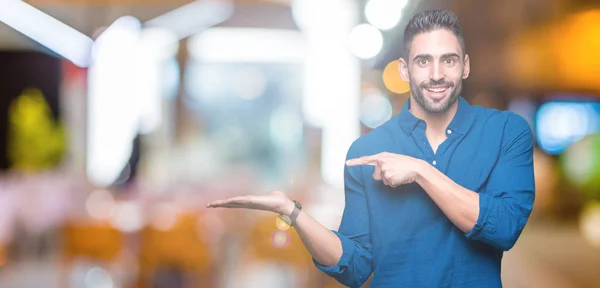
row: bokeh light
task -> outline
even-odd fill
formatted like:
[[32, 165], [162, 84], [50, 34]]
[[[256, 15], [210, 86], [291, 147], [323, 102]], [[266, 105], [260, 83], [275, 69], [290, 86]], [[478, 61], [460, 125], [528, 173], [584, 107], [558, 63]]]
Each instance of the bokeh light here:
[[596, 103], [576, 102], [550, 102], [541, 105], [537, 113], [536, 126], [537, 141], [541, 149], [550, 154], [558, 154], [563, 152], [569, 145], [598, 130], [598, 122], [600, 122], [600, 104]]
[[88, 197], [86, 201], [86, 209], [88, 213], [92, 218], [100, 220], [106, 220], [110, 218], [113, 213], [115, 204], [114, 199], [112, 195], [109, 191], [103, 189], [99, 189], [91, 193]]
[[390, 91], [399, 94], [407, 93], [410, 89], [410, 84], [402, 79], [399, 70], [399, 61], [395, 60], [387, 64], [382, 74], [383, 82], [386, 88]]
[[552, 43], [545, 43], [545, 49], [551, 49], [553, 55], [552, 60], [556, 61], [556, 67], [561, 69], [552, 69], [553, 80], [556, 79], [563, 87], [592, 88], [598, 88], [598, 76], [600, 72], [600, 37], [596, 36], [600, 34], [600, 10], [594, 9], [574, 14], [560, 22], [552, 31]]
[[290, 223], [289, 217], [288, 219], [287, 216], [282, 215], [276, 218], [276, 226], [278, 230], [286, 231], [291, 227], [289, 223]]
[[590, 198], [600, 200], [600, 134], [593, 134], [586, 137], [570, 146], [562, 156], [561, 161], [566, 178], [587, 195]]
[[600, 201], [592, 201], [594, 202], [587, 203], [581, 213], [580, 223], [580, 227], [581, 233], [586, 242], [595, 247], [600, 248]]
[[383, 30], [387, 30], [392, 28], [396, 26], [399, 22], [401, 18], [402, 14], [402, 10], [405, 6], [407, 4], [407, 0], [370, 0], [365, 7], [365, 14], [366, 18], [370, 24], [379, 29]]
[[151, 210], [150, 225], [155, 229], [163, 231], [167, 231], [173, 228], [177, 221], [179, 211], [177, 206], [171, 203], [159, 203], [154, 205], [152, 211]]
[[290, 242], [290, 236], [288, 231], [276, 230], [271, 234], [271, 244], [276, 248], [280, 249], [284, 248], [288, 246]]
[[94, 267], [87, 272], [85, 276], [85, 288], [113, 288], [114, 284], [112, 279], [110, 273], [104, 269], [99, 267]]
[[360, 121], [366, 126], [373, 129], [391, 119], [393, 111], [392, 106], [389, 100], [381, 93], [377, 90], [372, 90], [362, 101], [360, 107]]
[[135, 202], [126, 201], [126, 202], [117, 203], [115, 210], [111, 219], [111, 224], [116, 228], [126, 233], [130, 233], [138, 231], [144, 226], [144, 220], [142, 214], [141, 208], [139, 203]]
[[348, 37], [348, 45], [351, 52], [357, 57], [363, 59], [369, 59], [375, 57], [380, 51], [383, 45], [383, 37], [380, 31], [376, 28], [368, 24], [361, 24], [354, 27], [350, 33]]

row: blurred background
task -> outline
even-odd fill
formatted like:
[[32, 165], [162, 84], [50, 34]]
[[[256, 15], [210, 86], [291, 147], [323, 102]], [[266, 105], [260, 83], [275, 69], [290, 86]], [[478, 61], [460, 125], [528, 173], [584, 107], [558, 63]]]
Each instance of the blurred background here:
[[408, 96], [409, 86], [399, 78], [396, 61], [402, 53], [402, 33], [408, 19], [417, 11], [436, 8], [452, 9], [460, 18], [473, 70], [462, 93], [472, 104], [514, 111], [528, 120], [535, 135], [535, 171], [537, 191], [534, 213], [517, 245], [505, 255], [502, 273], [505, 287], [600, 287], [600, 19], [600, 3], [595, 0], [521, 0], [491, 1], [463, 0], [122, 0], [0, 0], [0, 263], [0, 287], [342, 287], [316, 269], [294, 230], [276, 226], [275, 215], [264, 212], [204, 209], [206, 202], [226, 197], [280, 190], [301, 201], [308, 212], [331, 230], [338, 227], [344, 205], [343, 168], [346, 151], [354, 139], [384, 123], [399, 111]]

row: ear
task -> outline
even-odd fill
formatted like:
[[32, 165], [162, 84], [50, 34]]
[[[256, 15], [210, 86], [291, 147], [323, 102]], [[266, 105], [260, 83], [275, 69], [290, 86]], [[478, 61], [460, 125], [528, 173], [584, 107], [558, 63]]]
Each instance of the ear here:
[[400, 75], [403, 81], [408, 82], [410, 82], [409, 72], [408, 69], [408, 65], [404, 58], [400, 58], [398, 61], [398, 67]]
[[462, 79], [467, 79], [469, 75], [470, 71], [470, 62], [469, 55], [465, 53], [464, 64]]

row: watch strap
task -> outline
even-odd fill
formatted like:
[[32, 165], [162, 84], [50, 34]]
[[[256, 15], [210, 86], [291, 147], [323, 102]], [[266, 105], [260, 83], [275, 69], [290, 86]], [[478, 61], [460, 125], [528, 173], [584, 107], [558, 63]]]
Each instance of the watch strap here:
[[294, 204], [294, 209], [292, 213], [289, 218], [290, 218], [290, 225], [293, 226], [295, 224], [296, 220], [299, 215], [302, 208], [302, 207], [298, 201], [293, 200]]

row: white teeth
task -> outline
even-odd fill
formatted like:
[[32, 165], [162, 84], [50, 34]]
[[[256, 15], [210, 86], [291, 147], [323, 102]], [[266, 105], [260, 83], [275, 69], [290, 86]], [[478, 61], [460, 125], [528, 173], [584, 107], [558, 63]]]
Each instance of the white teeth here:
[[441, 92], [445, 92], [444, 91], [448, 89], [446, 88], [430, 88], [426, 90], [428, 90], [428, 91], [437, 93]]

